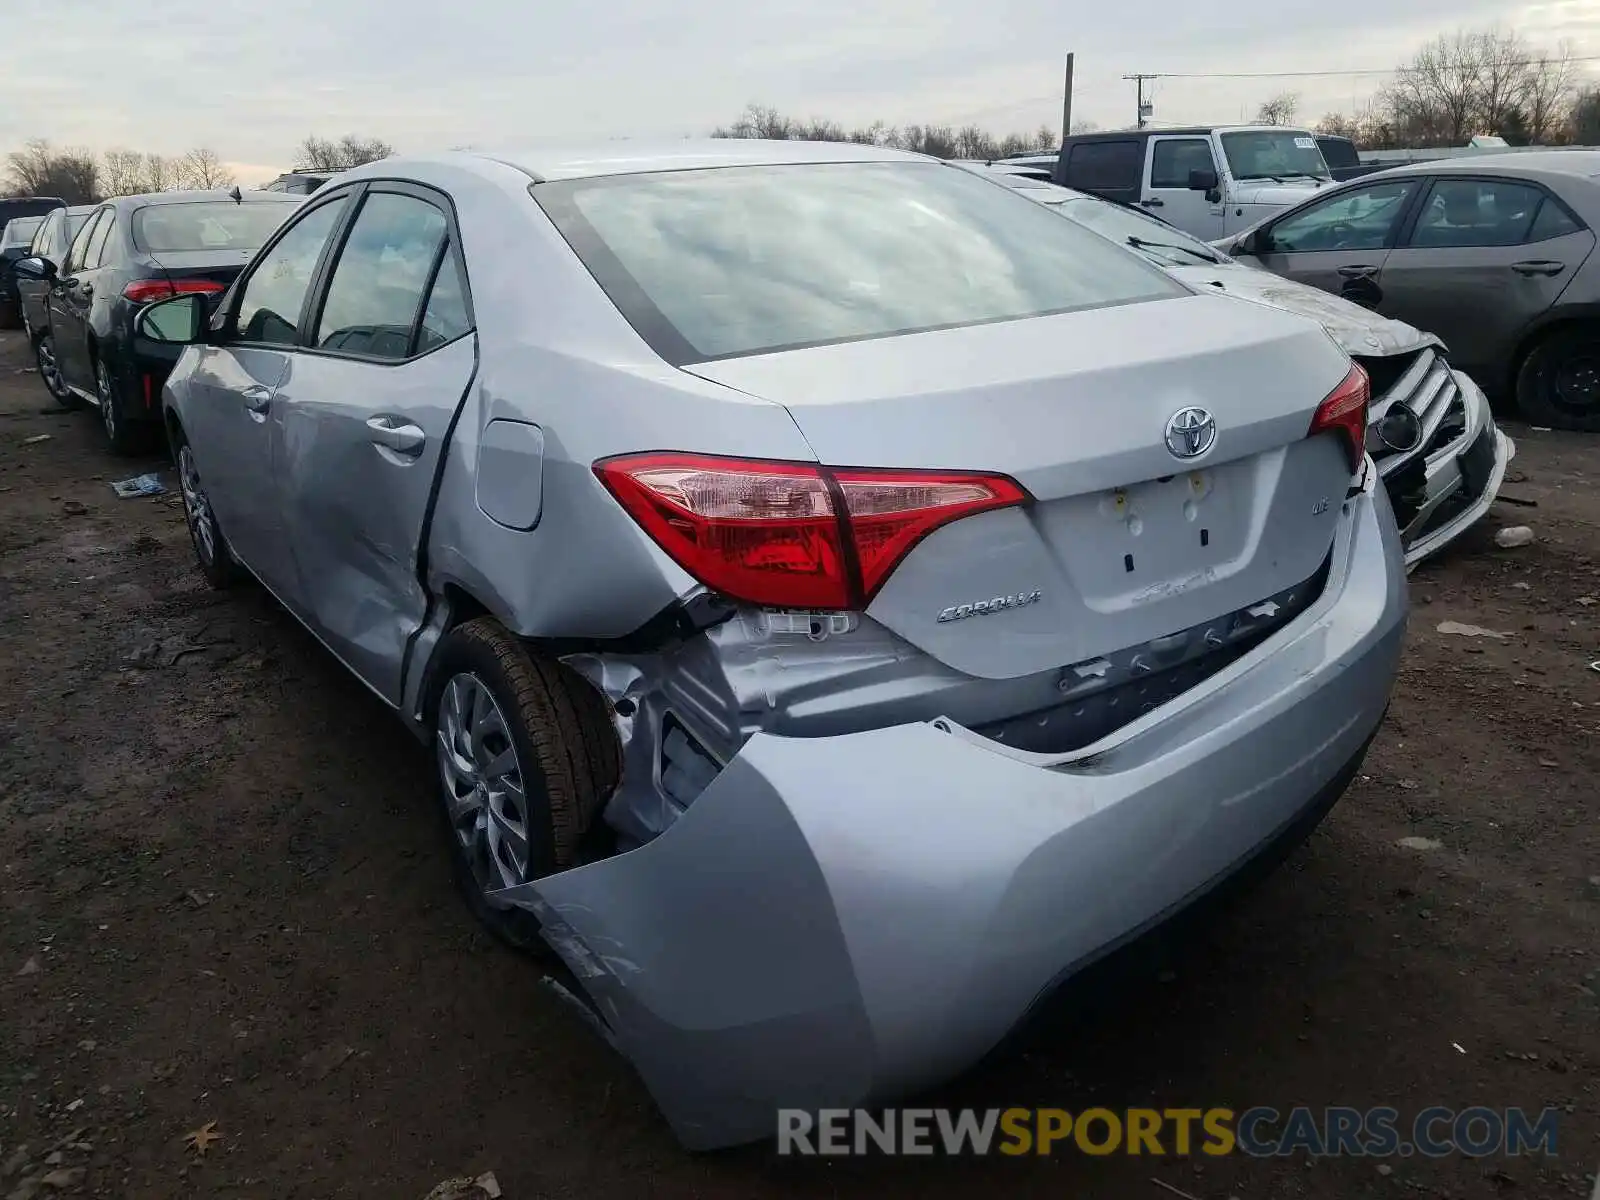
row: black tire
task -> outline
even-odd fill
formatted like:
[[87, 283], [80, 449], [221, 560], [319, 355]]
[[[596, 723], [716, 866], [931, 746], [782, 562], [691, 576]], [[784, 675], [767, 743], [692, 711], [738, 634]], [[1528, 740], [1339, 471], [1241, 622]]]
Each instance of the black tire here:
[[1516, 396], [1521, 413], [1530, 423], [1556, 429], [1600, 433], [1600, 324], [1562, 327], [1539, 341], [1526, 356], [1516, 377]]
[[579, 860], [580, 848], [620, 776], [620, 748], [605, 702], [592, 687], [558, 664], [539, 657], [491, 617], [468, 621], [451, 631], [437, 647], [425, 708], [434, 757], [440, 812], [459, 888], [475, 916], [495, 937], [520, 950], [549, 958], [535, 915], [523, 909], [497, 907], [486, 898], [482, 859], [476, 861], [451, 815], [453, 799], [443, 760], [445, 691], [456, 678], [470, 677], [493, 697], [515, 749], [524, 800], [528, 844], [526, 878], [532, 880], [570, 867]]
[[52, 398], [63, 408], [71, 409], [78, 407], [79, 401], [68, 389], [60, 374], [58, 362], [56, 358], [53, 334], [47, 329], [34, 338], [34, 348], [37, 366], [41, 379]]
[[179, 481], [186, 521], [195, 551], [197, 566], [211, 588], [225, 591], [243, 578], [244, 572], [233, 557], [207, 497], [193, 454], [180, 430], [174, 432], [172, 443], [173, 456], [178, 466]]
[[94, 361], [96, 376], [96, 389], [102, 426], [110, 449], [119, 456], [133, 456], [148, 452], [154, 440], [152, 429], [148, 424], [129, 419], [121, 388], [105, 359], [97, 355]]

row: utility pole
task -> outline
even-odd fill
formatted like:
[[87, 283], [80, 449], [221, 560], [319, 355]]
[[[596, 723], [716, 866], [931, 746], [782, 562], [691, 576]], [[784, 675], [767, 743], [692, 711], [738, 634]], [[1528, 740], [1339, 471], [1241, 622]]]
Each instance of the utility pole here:
[[1073, 96], [1074, 53], [1068, 52], [1066, 59], [1062, 124], [1061, 128], [1062, 138], [1067, 137], [1071, 131], [1072, 106]]
[[1137, 128], [1141, 129], [1145, 128], [1148, 118], [1144, 87], [1146, 81], [1158, 78], [1156, 74], [1144, 73], [1138, 73], [1123, 76], [1124, 80], [1131, 80], [1136, 82], [1137, 93]]

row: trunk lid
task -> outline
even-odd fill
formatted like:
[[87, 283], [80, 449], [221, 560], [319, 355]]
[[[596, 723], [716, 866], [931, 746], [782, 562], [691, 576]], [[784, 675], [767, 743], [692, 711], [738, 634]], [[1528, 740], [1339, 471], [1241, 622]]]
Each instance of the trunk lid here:
[[[1012, 475], [1037, 501], [1032, 506], [977, 515], [936, 530], [907, 555], [869, 606], [868, 614], [949, 666], [980, 677], [1007, 678], [1075, 664], [1092, 671], [1097, 657], [1226, 617], [1315, 576], [1328, 551], [1351, 475], [1336, 436], [1305, 438], [1316, 407], [1348, 373], [1349, 360], [1314, 321], [1221, 297], [1195, 296], [1056, 316], [716, 361], [687, 368], [704, 378], [786, 405], [821, 462], [836, 466], [986, 470]], [[1216, 421], [1215, 443], [1193, 459], [1179, 458], [1167, 445], [1168, 422], [1187, 408], [1204, 408]]]
[[158, 268], [166, 272], [170, 279], [201, 279], [210, 280], [226, 286], [239, 275], [253, 256], [254, 251], [229, 250], [165, 251], [149, 254], [150, 261]]

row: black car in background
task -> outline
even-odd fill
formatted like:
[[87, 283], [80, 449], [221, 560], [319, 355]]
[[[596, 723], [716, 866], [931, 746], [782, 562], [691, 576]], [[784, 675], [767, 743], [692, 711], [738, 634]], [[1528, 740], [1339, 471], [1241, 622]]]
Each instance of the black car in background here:
[[[26, 276], [16, 276], [14, 272], [22, 325], [37, 356], [41, 377], [58, 401], [65, 403], [69, 398], [60, 390], [59, 376], [54, 367], [55, 356], [49, 334], [48, 297], [50, 285], [47, 281]], [[71, 242], [95, 208], [93, 204], [57, 209], [41, 219], [23, 256], [48, 259], [59, 272]]]
[[48, 331], [56, 375], [47, 385], [62, 404], [81, 402], [99, 409], [110, 445], [117, 453], [135, 453], [160, 435], [160, 390], [177, 356], [174, 348], [134, 338], [133, 318], [146, 304], [184, 292], [220, 295], [303, 197], [262, 191], [231, 192], [174, 192], [116, 198], [96, 207], [73, 239], [61, 265], [40, 257], [21, 258], [15, 266], [19, 276], [47, 283]]
[[15, 329], [21, 322], [20, 302], [16, 278], [12, 266], [15, 261], [26, 256], [34, 234], [45, 218], [41, 216], [17, 216], [0, 226], [0, 329]]

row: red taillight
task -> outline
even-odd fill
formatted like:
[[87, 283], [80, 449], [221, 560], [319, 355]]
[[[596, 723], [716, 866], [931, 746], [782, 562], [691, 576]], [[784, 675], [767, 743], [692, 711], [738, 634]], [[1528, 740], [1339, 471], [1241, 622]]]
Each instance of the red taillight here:
[[1352, 472], [1359, 468], [1365, 453], [1365, 442], [1370, 392], [1370, 379], [1360, 364], [1353, 364], [1348, 374], [1338, 387], [1321, 402], [1313, 418], [1308, 436], [1330, 431], [1338, 431], [1344, 438]]
[[907, 552], [923, 537], [949, 522], [987, 510], [1023, 503], [1027, 494], [1009, 477], [975, 473], [825, 468], [813, 464], [735, 459], [659, 451], [596, 462], [595, 474], [656, 543], [701, 583], [731, 598], [771, 608], [842, 609], [864, 607]]
[[136, 303], [147, 303], [181, 294], [215, 294], [225, 290], [224, 285], [215, 281], [202, 279], [179, 279], [170, 281], [150, 279], [129, 283], [122, 294], [124, 298]]

